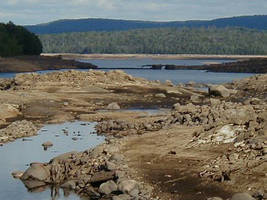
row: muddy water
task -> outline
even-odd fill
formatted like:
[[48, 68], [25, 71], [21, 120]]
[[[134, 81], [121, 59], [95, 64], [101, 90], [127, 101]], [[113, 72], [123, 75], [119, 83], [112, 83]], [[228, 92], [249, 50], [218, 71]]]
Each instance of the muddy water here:
[[[48, 187], [39, 189], [31, 192], [26, 189], [21, 181], [13, 178], [11, 175], [12, 171], [19, 170], [25, 171], [31, 162], [47, 162], [52, 158], [60, 154], [72, 151], [82, 151], [95, 146], [103, 142], [105, 137], [97, 136], [96, 134], [92, 134], [94, 130], [95, 123], [82, 122], [78, 121], [54, 125], [46, 125], [39, 131], [37, 136], [23, 139], [19, 139], [14, 142], [6, 144], [0, 148], [0, 200], [47, 200], [51, 199], [56, 200], [76, 200], [80, 198], [74, 194], [61, 190], [55, 190], [55, 188]], [[50, 141], [54, 144], [53, 147], [49, 148], [45, 151], [41, 145], [46, 141]]]

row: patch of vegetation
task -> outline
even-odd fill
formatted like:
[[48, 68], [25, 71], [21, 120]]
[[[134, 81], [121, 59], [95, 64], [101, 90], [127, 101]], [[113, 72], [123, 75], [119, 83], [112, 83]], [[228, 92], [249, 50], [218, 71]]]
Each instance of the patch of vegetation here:
[[69, 33], [55, 34], [39, 35], [44, 48], [44, 52], [55, 53], [127, 53], [168, 54], [237, 54], [244, 55], [249, 54], [253, 55], [260, 54], [267, 54], [267, 32], [249, 29], [239, 28], [219, 28], [213, 27], [205, 28], [162, 28], [144, 29], [124, 31], [104, 32], [85, 32]]
[[39, 39], [35, 34], [28, 31], [28, 30], [21, 26], [17, 26], [15, 25], [11, 22], [10, 22], [6, 24], [0, 23], [0, 56], [5, 57], [23, 55], [39, 55], [42, 51], [42, 45]]

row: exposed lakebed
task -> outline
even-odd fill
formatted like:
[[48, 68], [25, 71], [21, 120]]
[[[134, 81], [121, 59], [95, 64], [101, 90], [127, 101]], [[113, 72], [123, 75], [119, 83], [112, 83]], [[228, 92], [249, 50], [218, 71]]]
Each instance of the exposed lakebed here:
[[[80, 199], [76, 194], [63, 192], [63, 190], [59, 190], [58, 193], [52, 193], [52, 188], [50, 187], [39, 188], [39, 190], [29, 192], [20, 180], [14, 179], [11, 174], [14, 170], [26, 170], [29, 164], [33, 162], [47, 162], [52, 158], [63, 153], [71, 151], [82, 151], [96, 146], [104, 141], [104, 137], [93, 134], [96, 123], [92, 123], [78, 121], [74, 122], [69, 122], [61, 124], [46, 125], [41, 129], [39, 131], [37, 136], [23, 139], [19, 139], [14, 142], [6, 144], [0, 148], [1, 165], [0, 176], [0, 199], [8, 199], [33, 200], [37, 199], [41, 200], [54, 199], [60, 200], [61, 199], [70, 199], [68, 200]], [[53, 146], [45, 151], [41, 144], [47, 141], [52, 141]]]

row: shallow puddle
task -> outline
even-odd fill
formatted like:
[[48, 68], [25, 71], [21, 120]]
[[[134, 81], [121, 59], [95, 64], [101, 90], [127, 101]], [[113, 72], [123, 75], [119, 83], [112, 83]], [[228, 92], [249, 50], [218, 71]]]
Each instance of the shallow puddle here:
[[[0, 166], [0, 200], [46, 200], [50, 199], [57, 200], [76, 200], [80, 198], [74, 194], [67, 191], [59, 190], [49, 187], [39, 188], [39, 190], [28, 192], [23, 183], [17, 179], [13, 179], [11, 172], [18, 170], [26, 170], [31, 162], [47, 162], [52, 158], [63, 153], [74, 151], [82, 151], [96, 146], [104, 141], [104, 137], [93, 134], [96, 123], [92, 123], [78, 121], [74, 122], [52, 125], [46, 125], [39, 131], [37, 136], [17, 140], [14, 142], [6, 144], [0, 148], [0, 159], [1, 157]], [[51, 141], [53, 143], [53, 147], [46, 149], [45, 151], [41, 144], [47, 141]]]

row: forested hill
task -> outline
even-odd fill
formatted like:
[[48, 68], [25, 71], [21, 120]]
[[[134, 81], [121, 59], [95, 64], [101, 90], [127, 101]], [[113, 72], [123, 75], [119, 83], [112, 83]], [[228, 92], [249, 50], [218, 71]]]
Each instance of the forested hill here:
[[35, 34], [28, 31], [28, 30], [21, 26], [17, 26], [10, 22], [6, 24], [0, 23], [0, 57], [4, 57], [22, 55], [39, 55], [42, 51], [42, 45], [39, 39]]
[[244, 16], [227, 18], [223, 18], [212, 20], [203, 20], [183, 21], [161, 22], [144, 21], [126, 20], [102, 19], [91, 18], [87, 19], [70, 19], [54, 21], [49, 23], [27, 26], [25, 26], [28, 30], [34, 33], [39, 34], [64, 33], [69, 32], [77, 32], [100, 31], [117, 31], [137, 29], [152, 28], [156, 28], [173, 27], [177, 28], [182, 27], [210, 27], [212, 26], [220, 28], [227, 27], [239, 27], [255, 29], [260, 30], [267, 30], [267, 15], [257, 15], [255, 16]]
[[163, 54], [238, 54], [243, 55], [250, 54], [254, 55], [259, 54], [267, 54], [267, 31], [259, 31], [250, 29], [238, 28], [171, 28], [147, 29], [123, 31], [111, 32], [92, 32], [70, 33], [57, 34], [39, 35], [44, 48], [44, 52], [55, 53], [61, 53], [65, 52], [70, 53], [134, 53]]

